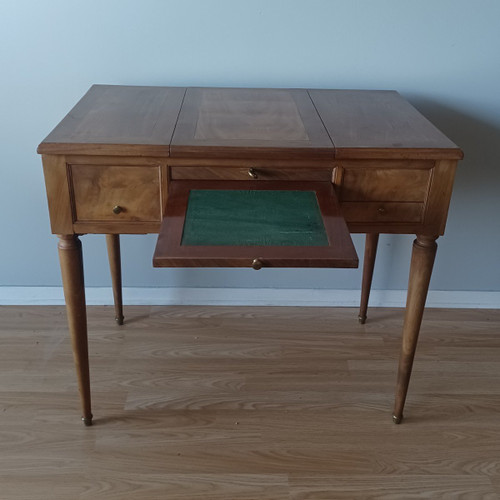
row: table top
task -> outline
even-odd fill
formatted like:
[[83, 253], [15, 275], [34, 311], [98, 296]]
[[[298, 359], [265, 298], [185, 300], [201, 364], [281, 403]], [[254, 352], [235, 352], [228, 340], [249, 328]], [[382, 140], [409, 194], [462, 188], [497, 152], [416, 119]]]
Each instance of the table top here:
[[37, 148], [40, 154], [129, 155], [181, 158], [250, 158], [283, 159], [289, 158], [328, 159], [392, 158], [397, 159], [461, 159], [463, 155], [459, 148], [395, 91], [374, 90], [199, 88], [94, 85]]

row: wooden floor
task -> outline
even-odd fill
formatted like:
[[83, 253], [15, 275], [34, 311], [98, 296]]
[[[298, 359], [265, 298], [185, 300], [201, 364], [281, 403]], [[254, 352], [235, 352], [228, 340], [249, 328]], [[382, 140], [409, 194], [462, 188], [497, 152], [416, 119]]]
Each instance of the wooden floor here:
[[64, 307], [8, 307], [0, 308], [0, 496], [1, 500], [80, 499], [394, 499], [500, 499], [500, 311], [472, 310], [428, 310], [425, 316], [403, 424], [398, 427], [390, 421], [402, 318], [402, 309], [371, 309], [367, 325], [359, 325], [354, 309], [234, 307], [125, 307], [126, 325], [115, 326], [112, 307], [89, 307], [90, 350], [95, 426], [86, 429], [82, 424]]

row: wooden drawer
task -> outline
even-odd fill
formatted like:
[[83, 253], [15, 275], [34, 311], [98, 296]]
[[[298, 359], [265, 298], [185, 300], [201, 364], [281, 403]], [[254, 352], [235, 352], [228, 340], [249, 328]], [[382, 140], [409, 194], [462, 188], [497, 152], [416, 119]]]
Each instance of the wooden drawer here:
[[288, 180], [311, 181], [331, 181], [332, 177], [332, 168], [328, 167], [283, 168], [269, 167], [242, 167], [216, 166], [212, 167], [182, 166], [171, 167], [171, 179], [178, 180], [248, 180], [252, 179], [257, 180]]
[[96, 221], [114, 221], [118, 222], [147, 221], [161, 221], [160, 184], [160, 170], [158, 166], [134, 166], [70, 165], [70, 171], [73, 195], [73, 209], [75, 222]]
[[369, 223], [373, 222], [382, 223], [386, 222], [391, 223], [422, 223], [424, 204], [412, 202], [407, 203], [389, 202], [342, 202], [342, 209], [346, 222], [365, 222]]
[[340, 196], [341, 201], [349, 202], [360, 201], [366, 202], [377, 201], [402, 202], [424, 202], [428, 193], [433, 162], [426, 162], [420, 161], [415, 163], [414, 168], [397, 168], [403, 162], [398, 162], [394, 165], [389, 162], [371, 165], [360, 162], [359, 166], [353, 167], [349, 165], [343, 169], [342, 186]]

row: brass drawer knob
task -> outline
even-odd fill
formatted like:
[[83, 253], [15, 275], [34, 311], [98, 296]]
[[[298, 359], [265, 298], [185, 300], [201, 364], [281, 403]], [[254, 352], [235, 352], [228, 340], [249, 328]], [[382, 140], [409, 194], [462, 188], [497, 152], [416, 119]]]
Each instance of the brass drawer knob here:
[[252, 268], [256, 270], [260, 270], [263, 266], [263, 265], [262, 261], [258, 258], [257, 258], [252, 261]]
[[112, 210], [114, 214], [120, 214], [123, 210], [123, 208], [122, 207], [117, 205], [118, 206], [114, 206]]
[[382, 215], [386, 213], [386, 208], [384, 207], [379, 207], [378, 209], [378, 213]]
[[258, 175], [254, 168], [253, 167], [248, 169], [248, 174], [251, 178], [256, 179], [258, 178]]

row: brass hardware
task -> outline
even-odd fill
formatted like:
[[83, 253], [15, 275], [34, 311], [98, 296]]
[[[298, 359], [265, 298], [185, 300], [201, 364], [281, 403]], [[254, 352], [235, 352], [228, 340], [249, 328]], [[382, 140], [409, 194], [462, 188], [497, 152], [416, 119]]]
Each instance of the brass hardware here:
[[400, 424], [403, 418], [402, 416], [400, 417], [399, 417], [395, 415], [392, 416], [393, 422], [395, 424]]
[[91, 414], [90, 417], [82, 417], [82, 420], [85, 426], [92, 426], [92, 420], [93, 416]]
[[378, 213], [380, 214], [384, 214], [386, 213], [386, 209], [383, 207], [379, 207], [378, 209]]
[[117, 205], [118, 206], [114, 206], [112, 210], [114, 214], [120, 214], [123, 210], [123, 208]]
[[252, 261], [252, 268], [256, 270], [260, 270], [263, 266], [263, 265], [262, 261], [258, 258], [257, 258]]
[[360, 316], [362, 315], [358, 316], [358, 320], [360, 324], [365, 324], [366, 322], [367, 316]]
[[253, 167], [248, 169], [248, 174], [251, 178], [256, 179], [258, 178], [258, 175], [254, 168]]

